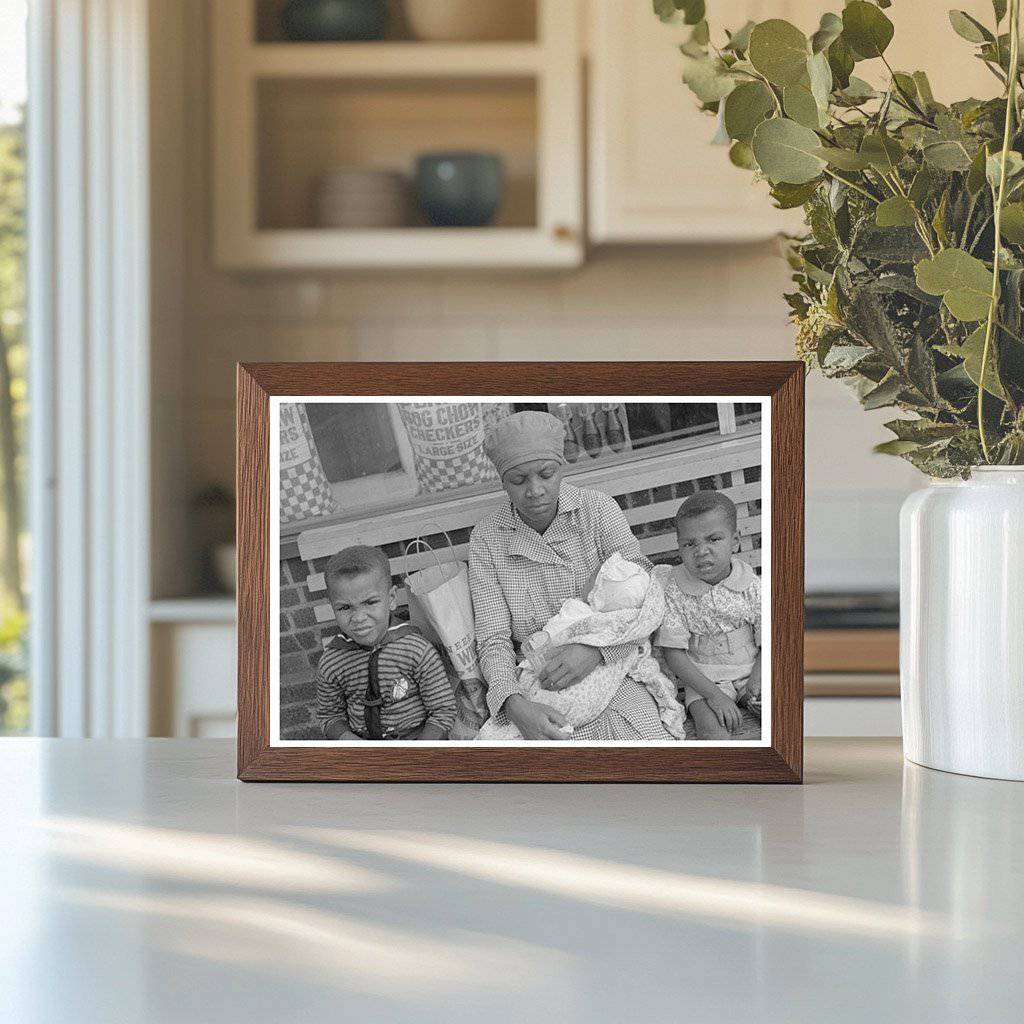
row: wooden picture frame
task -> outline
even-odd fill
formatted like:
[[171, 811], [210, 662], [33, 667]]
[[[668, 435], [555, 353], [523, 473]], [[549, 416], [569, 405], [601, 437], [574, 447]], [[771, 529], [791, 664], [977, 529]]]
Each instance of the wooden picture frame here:
[[[282, 363], [238, 364], [237, 376], [238, 703], [238, 778], [245, 781], [699, 782], [794, 783], [802, 781], [803, 717], [804, 446], [804, 366], [797, 361], [723, 362], [476, 363]], [[770, 648], [771, 654], [770, 733], [759, 746], [708, 746], [685, 743], [604, 747], [567, 743], [507, 746], [480, 744], [285, 746], [271, 744], [271, 560], [272, 556], [271, 489], [277, 486], [278, 470], [271, 466], [271, 399], [277, 396], [504, 396], [513, 391], [519, 396], [663, 396], [684, 400], [689, 396], [759, 397], [771, 411], [765, 451], [770, 451]]]

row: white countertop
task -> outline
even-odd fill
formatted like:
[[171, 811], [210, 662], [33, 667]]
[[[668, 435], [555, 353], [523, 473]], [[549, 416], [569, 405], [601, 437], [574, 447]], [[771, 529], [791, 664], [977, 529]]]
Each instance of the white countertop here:
[[898, 740], [809, 740], [805, 786], [277, 785], [236, 783], [233, 745], [226, 741], [85, 741], [9, 740], [0, 742], [0, 1015], [2, 1024], [162, 1022], [461, 1021], [766, 1022], [1004, 1022], [1019, 1018], [1024, 1001], [1024, 785], [939, 774], [901, 761]]

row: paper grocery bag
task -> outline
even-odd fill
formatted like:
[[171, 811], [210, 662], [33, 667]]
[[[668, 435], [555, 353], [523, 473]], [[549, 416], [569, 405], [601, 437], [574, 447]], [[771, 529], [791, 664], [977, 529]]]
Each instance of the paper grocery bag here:
[[[428, 637], [444, 648], [459, 679], [455, 693], [460, 712], [456, 723], [463, 730], [475, 727], [472, 735], [488, 716], [485, 695], [486, 690], [481, 676], [475, 641], [475, 627], [468, 578], [468, 565], [460, 560], [441, 561], [431, 545], [419, 537], [406, 545], [405, 558], [413, 547], [425, 548], [435, 554], [435, 563], [406, 575], [410, 621], [420, 627]], [[471, 738], [471, 736], [457, 736], [453, 733], [452, 738]]]
[[[454, 560], [442, 562], [435, 553], [435, 564], [405, 575], [408, 590], [411, 622], [414, 608], [425, 618], [448, 654], [460, 679], [480, 676], [475, 644], [475, 627], [468, 578], [468, 567], [465, 562]], [[406, 557], [413, 546], [422, 546], [433, 552], [433, 548], [424, 540], [418, 538], [406, 546]]]

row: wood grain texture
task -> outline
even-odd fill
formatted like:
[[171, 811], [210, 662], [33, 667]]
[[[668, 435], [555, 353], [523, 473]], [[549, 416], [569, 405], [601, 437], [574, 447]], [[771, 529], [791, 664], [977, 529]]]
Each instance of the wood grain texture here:
[[[238, 639], [239, 693], [238, 776], [246, 781], [739, 782], [798, 782], [802, 780], [804, 367], [798, 362], [651, 362], [623, 363], [301, 363], [240, 364], [238, 371], [238, 460], [239, 630]], [[701, 747], [688, 745], [597, 748], [572, 744], [526, 747], [481, 746], [421, 747], [270, 747], [269, 742], [269, 538], [269, 487], [277, 474], [269, 466], [269, 396], [274, 395], [456, 395], [572, 395], [771, 396], [772, 473], [772, 734], [770, 747]]]
[[804, 537], [804, 395], [805, 369], [802, 363], [787, 362], [778, 364], [790, 368], [790, 373], [771, 395], [771, 486], [772, 614], [771, 633], [772, 655], [772, 746], [794, 775], [794, 782], [802, 779], [803, 745]]
[[238, 674], [238, 763], [239, 775], [262, 756], [269, 747], [269, 567], [269, 395], [243, 366], [239, 366], [237, 372], [236, 528], [238, 560], [237, 600], [238, 608], [237, 656]]

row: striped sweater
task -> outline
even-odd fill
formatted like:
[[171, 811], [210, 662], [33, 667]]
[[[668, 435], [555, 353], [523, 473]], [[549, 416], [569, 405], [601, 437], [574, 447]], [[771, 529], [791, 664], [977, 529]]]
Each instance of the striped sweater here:
[[360, 645], [341, 634], [328, 644], [316, 670], [316, 717], [323, 730], [335, 719], [344, 717], [351, 732], [368, 739], [365, 715], [365, 700], [374, 662], [382, 701], [380, 718], [383, 739], [405, 739], [429, 721], [447, 732], [455, 720], [456, 708], [453, 691], [439, 654], [430, 642], [412, 626], [403, 623], [390, 626], [380, 643], [371, 649]]

